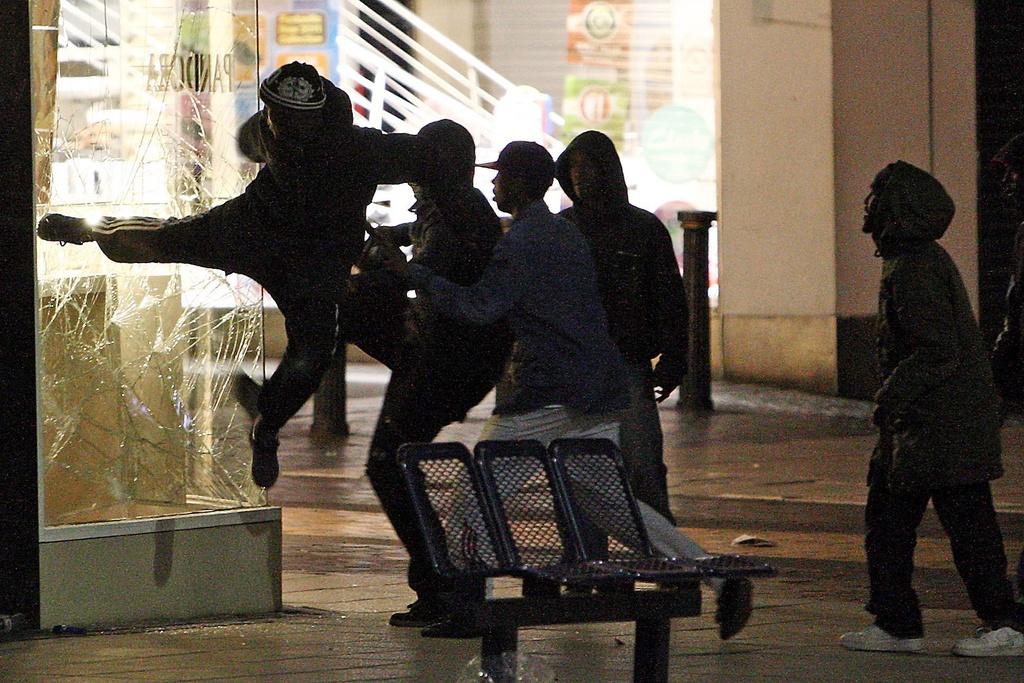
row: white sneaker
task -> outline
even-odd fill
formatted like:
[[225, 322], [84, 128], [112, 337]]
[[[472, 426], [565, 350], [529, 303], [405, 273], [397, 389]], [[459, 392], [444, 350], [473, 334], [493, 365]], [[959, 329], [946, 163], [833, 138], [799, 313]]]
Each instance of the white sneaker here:
[[843, 634], [840, 638], [841, 645], [849, 650], [862, 651], [887, 652], [920, 652], [923, 647], [923, 638], [898, 638], [873, 624], [862, 630]]
[[975, 636], [961, 639], [957, 641], [952, 649], [954, 655], [970, 657], [1005, 656], [1017, 656], [1024, 655], [1024, 634], [1010, 627], [1004, 627], [994, 630], [982, 627], [978, 629]]

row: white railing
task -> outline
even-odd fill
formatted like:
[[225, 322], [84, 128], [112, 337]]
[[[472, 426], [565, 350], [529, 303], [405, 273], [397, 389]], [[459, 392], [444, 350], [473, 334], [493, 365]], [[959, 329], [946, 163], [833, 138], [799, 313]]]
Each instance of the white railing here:
[[[376, 126], [383, 122], [399, 130], [413, 130], [426, 121], [444, 117], [453, 118], [471, 129], [482, 147], [494, 147], [501, 136], [495, 116], [496, 109], [503, 98], [518, 88], [515, 84], [395, 0], [378, 0], [376, 4], [391, 13], [412, 28], [413, 36], [401, 31], [377, 11], [362, 0], [339, 0], [339, 36], [344, 54], [341, 75], [363, 113], [361, 124]], [[545, 134], [537, 136], [555, 152], [562, 147], [556, 138]], [[550, 113], [550, 121], [559, 128], [563, 122], [560, 116]]]
[[[339, 16], [338, 37], [340, 46], [339, 83], [352, 98], [357, 125], [414, 133], [427, 122], [447, 117], [462, 123], [473, 133], [483, 156], [489, 156], [511, 136], [498, 113], [504, 98], [519, 92], [519, 87], [395, 0], [377, 0], [373, 8], [362, 0], [331, 0]], [[124, 42], [91, 13], [67, 4], [62, 5], [61, 26], [63, 37], [60, 59], [86, 61], [101, 68], [105, 75], [145, 68], [142, 64], [130, 66], [123, 60], [108, 60], [108, 48]], [[95, 10], [101, 10], [124, 34], [137, 18], [138, 8], [132, 0], [121, 0], [119, 7], [109, 8], [99, 0], [84, 0]], [[530, 134], [556, 154], [563, 148], [560, 141], [540, 129]], [[382, 188], [377, 207], [371, 207], [371, 213], [390, 213], [384, 207], [395, 204], [387, 199], [390, 189]], [[392, 24], [382, 13], [390, 13], [411, 28], [411, 36]], [[554, 127], [562, 126], [562, 118], [551, 112], [548, 117]], [[85, 46], [76, 48], [67, 44], [69, 38]]]

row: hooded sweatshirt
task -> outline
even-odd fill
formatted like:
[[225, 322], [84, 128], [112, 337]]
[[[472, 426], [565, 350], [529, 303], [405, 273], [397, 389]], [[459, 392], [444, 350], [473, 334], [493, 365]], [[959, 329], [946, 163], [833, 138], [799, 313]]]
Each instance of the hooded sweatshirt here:
[[[1005, 300], [1005, 313], [1003, 327], [996, 340], [992, 353], [992, 363], [996, 381], [1004, 398], [1019, 401], [1024, 400], [1024, 313], [1024, 221], [1017, 225], [1013, 248], [1012, 272]], [[1005, 172], [1013, 171], [1024, 176], [1024, 134], [1017, 134], [993, 157], [993, 162]], [[1024, 179], [1019, 179], [1014, 183], [1003, 182], [1004, 199], [1015, 208], [1018, 220], [1024, 219]]]
[[[240, 151], [250, 160], [265, 164], [244, 191], [254, 223], [249, 240], [249, 261], [257, 261], [257, 273], [269, 268], [288, 271], [275, 279], [286, 279], [294, 287], [297, 280], [305, 280], [310, 295], [340, 290], [363, 247], [367, 208], [380, 184], [431, 180], [438, 172], [439, 164], [429, 145], [409, 134], [384, 134], [379, 130], [354, 126], [350, 98], [327, 79], [323, 79], [326, 101], [322, 110], [324, 123], [311, 140], [300, 141], [275, 138], [267, 122], [266, 109], [255, 114], [242, 125], [238, 138]], [[252, 267], [240, 271], [253, 272]]]
[[984, 482], [1001, 476], [998, 406], [986, 349], [961, 278], [949, 254], [935, 241], [946, 232], [956, 209], [942, 185], [926, 172], [900, 160], [880, 172], [872, 186], [873, 196], [864, 228], [871, 233], [883, 262], [877, 325], [879, 362], [882, 384], [874, 399], [889, 418], [883, 426], [872, 467], [884, 467], [890, 486], [896, 490], [921, 491], [937, 487]]
[[[607, 315], [610, 333], [621, 353], [631, 364], [646, 364], [660, 354], [662, 368], [673, 368], [672, 375], [679, 380], [686, 373], [688, 341], [688, 313], [685, 291], [668, 232], [659, 219], [651, 213], [629, 204], [627, 188], [620, 160], [611, 139], [598, 131], [587, 131], [576, 137], [557, 159], [556, 178], [574, 205], [560, 214], [578, 227], [590, 245], [595, 264], [602, 301]], [[598, 168], [601, 188], [598, 198], [584, 202], [576, 193], [570, 178], [570, 162], [578, 154]]]

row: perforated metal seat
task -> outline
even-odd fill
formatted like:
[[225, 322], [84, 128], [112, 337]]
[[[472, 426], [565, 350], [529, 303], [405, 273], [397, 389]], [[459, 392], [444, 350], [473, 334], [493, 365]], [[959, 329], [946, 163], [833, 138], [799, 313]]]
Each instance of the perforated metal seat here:
[[[667, 682], [670, 618], [699, 615], [701, 598], [698, 580], [703, 575], [751, 574], [744, 558], [719, 557], [690, 560], [661, 557], [653, 551], [615, 445], [608, 441], [564, 440], [553, 442], [550, 452], [537, 441], [484, 441], [477, 444], [473, 457], [461, 443], [408, 444], [399, 449], [399, 461], [431, 559], [439, 574], [454, 577], [512, 575], [525, 579], [522, 598], [495, 598], [451, 606], [463, 624], [482, 631], [481, 666], [486, 675], [514, 678], [503, 666], [517, 646], [517, 628], [532, 625], [635, 620], [634, 681]], [[561, 595], [555, 584], [614, 588], [587, 595]], [[634, 581], [676, 585], [673, 590], [634, 590]]]
[[638, 507], [629, 487], [628, 478], [618, 447], [607, 439], [557, 439], [550, 444], [551, 462], [558, 482], [564, 487], [567, 504], [584, 540], [584, 555], [589, 558], [605, 556], [616, 566], [635, 575], [638, 580], [668, 583], [681, 579], [681, 574], [688, 571], [693, 576], [731, 577], [774, 574], [774, 569], [765, 563], [734, 555], [727, 555], [696, 559], [662, 557], [652, 547]]
[[495, 576], [509, 573], [513, 568], [494, 533], [494, 526], [473, 470], [472, 456], [461, 443], [433, 443], [429, 444], [406, 444], [399, 449], [399, 457], [419, 524], [433, 565], [442, 576]]
[[479, 442], [474, 450], [475, 461], [479, 469], [485, 489], [490, 495], [494, 507], [497, 535], [509, 550], [512, 562], [521, 574], [567, 585], [601, 586], [616, 583], [625, 584], [635, 579], [633, 575], [609, 562], [589, 560], [582, 555], [581, 545], [558, 489], [546, 449], [537, 441], [495, 441]]

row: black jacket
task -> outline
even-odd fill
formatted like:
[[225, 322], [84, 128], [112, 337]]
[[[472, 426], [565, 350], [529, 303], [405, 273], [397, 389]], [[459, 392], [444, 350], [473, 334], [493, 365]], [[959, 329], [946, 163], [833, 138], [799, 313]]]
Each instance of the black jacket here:
[[[502, 234], [500, 221], [480, 191], [471, 186], [419, 191], [412, 210], [418, 216], [414, 222], [386, 228], [398, 246], [412, 246], [412, 262], [426, 266], [439, 276], [463, 286], [472, 285], [480, 279]], [[390, 272], [377, 266], [371, 253], [360, 265], [366, 271], [353, 277], [354, 288], [378, 292], [379, 298], [390, 299], [396, 292], [408, 306], [406, 321], [409, 340], [430, 346], [447, 355], [463, 355], [474, 359], [481, 353], [493, 357], [493, 347], [502, 346], [507, 354], [511, 341], [505, 320], [485, 326], [473, 325], [440, 315], [424, 295], [410, 301], [405, 295], [406, 284]]]
[[878, 329], [878, 357], [883, 383], [875, 398], [883, 418], [882, 431], [873, 466], [887, 467], [890, 485], [897, 490], [917, 490], [987, 481], [1001, 476], [1000, 417], [987, 352], [960, 275], [949, 254], [936, 242], [950, 225], [954, 212], [953, 202], [936, 179], [906, 162], [897, 162], [888, 168], [889, 179], [875, 199], [873, 236], [884, 263], [879, 298]]
[[241, 127], [238, 138], [240, 151], [250, 160], [265, 164], [243, 193], [255, 224], [244, 260], [259, 261], [252, 267], [237, 269], [242, 272], [288, 269], [290, 283], [297, 280], [295, 273], [309, 272], [308, 285], [311, 292], [325, 292], [329, 284], [320, 275], [330, 271], [334, 286], [342, 286], [363, 247], [367, 206], [372, 200], [378, 184], [428, 180], [436, 176], [438, 160], [425, 142], [409, 134], [384, 134], [377, 130], [354, 126], [349, 98], [327, 79], [323, 81], [327, 99], [324, 109], [324, 126], [313, 140], [302, 144], [276, 139], [269, 129], [265, 109], [249, 118]]
[[1006, 307], [1003, 327], [996, 340], [992, 355], [992, 364], [995, 380], [1004, 398], [1019, 401], [1024, 400], [1024, 333], [1024, 316], [1021, 311], [1024, 307], [1024, 222], [1017, 229], [1014, 243], [1013, 258], [1013, 269], [1006, 297]]
[[[620, 351], [630, 364], [645, 363], [660, 354], [659, 372], [671, 367], [670, 375], [680, 380], [687, 369], [688, 341], [688, 311], [685, 291], [669, 234], [656, 215], [629, 204], [621, 163], [611, 140], [600, 132], [588, 131], [575, 138], [558, 158], [556, 174], [559, 184], [575, 205], [559, 214], [575, 224], [590, 243], [610, 332]], [[569, 177], [569, 160], [575, 152], [583, 152], [591, 163], [599, 164], [606, 188], [601, 206], [585, 206], [576, 195]]]

